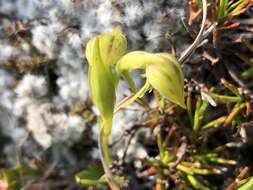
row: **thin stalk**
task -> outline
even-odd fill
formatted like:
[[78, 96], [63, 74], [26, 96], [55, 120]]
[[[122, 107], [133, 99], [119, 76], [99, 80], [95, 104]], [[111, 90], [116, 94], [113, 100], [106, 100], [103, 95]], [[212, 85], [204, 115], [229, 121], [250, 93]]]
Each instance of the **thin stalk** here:
[[209, 95], [217, 101], [221, 103], [227, 103], [234, 102], [238, 102], [242, 101], [242, 97], [240, 96], [231, 96], [221, 95], [214, 93], [209, 93]]
[[135, 101], [139, 98], [142, 98], [144, 95], [149, 89], [150, 85], [147, 79], [146, 82], [140, 90], [134, 94], [128, 97], [127, 97], [117, 104], [115, 109], [114, 112], [115, 113], [121, 109], [126, 107]]
[[196, 38], [190, 47], [187, 48], [182, 54], [179, 59], [180, 64], [181, 63], [184, 63], [186, 60], [198, 46], [202, 39], [203, 39], [202, 37], [204, 33], [205, 24], [207, 19], [207, 2], [206, 0], [202, 0], [202, 12], [203, 12], [201, 27], [199, 32]]
[[160, 159], [161, 160], [163, 160], [164, 156], [164, 150], [163, 146], [162, 137], [161, 127], [160, 126], [157, 136], [157, 143], [159, 151]]
[[[138, 91], [138, 90], [134, 82], [134, 81], [130, 75], [129, 72], [125, 71], [124, 73], [123, 71], [123, 76], [125, 80], [126, 80], [132, 93], [136, 94]], [[146, 108], [149, 108], [149, 104], [148, 103], [144, 98], [140, 98], [140, 99], [135, 100], [142, 106]]]
[[165, 190], [165, 186], [162, 181], [161, 177], [157, 177], [156, 182], [155, 190]]
[[194, 117], [193, 128], [194, 131], [198, 131], [200, 128], [201, 127], [201, 123], [203, 119], [204, 112], [205, 112], [208, 106], [209, 105], [207, 101], [203, 101], [203, 103], [199, 98], [196, 104], [196, 108]]
[[195, 189], [207, 190], [211, 190], [209, 188], [204, 185], [196, 178], [192, 175], [187, 175], [187, 178], [191, 184]]
[[187, 113], [191, 123], [193, 126], [193, 116], [192, 109], [191, 100], [192, 94], [192, 90], [189, 90], [187, 98], [187, 104], [186, 102], [187, 108]]
[[243, 103], [239, 105], [235, 105], [233, 109], [232, 109], [230, 113], [225, 120], [223, 126], [226, 127], [231, 124], [233, 120], [241, 111], [243, 109], [246, 107], [246, 103]]
[[222, 116], [218, 118], [214, 120], [213, 120], [201, 127], [203, 129], [209, 128], [212, 127], [217, 127], [218, 126], [226, 120], [227, 116]]
[[98, 145], [100, 156], [100, 157], [105, 174], [106, 178], [106, 179], [112, 190], [120, 190], [120, 186], [118, 184], [115, 180], [113, 175], [110, 169], [110, 165], [112, 164], [112, 161], [109, 149], [109, 134], [104, 129], [112, 126], [105, 126], [109, 123], [105, 122], [102, 122], [102, 120], [99, 124], [101, 125], [99, 133], [98, 141]]

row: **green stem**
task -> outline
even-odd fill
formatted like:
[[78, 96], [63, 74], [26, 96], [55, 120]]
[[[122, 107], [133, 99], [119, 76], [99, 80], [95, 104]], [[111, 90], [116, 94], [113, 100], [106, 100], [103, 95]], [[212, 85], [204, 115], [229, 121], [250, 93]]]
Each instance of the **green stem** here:
[[192, 90], [189, 90], [189, 92], [187, 98], [187, 104], [186, 102], [187, 106], [187, 113], [191, 123], [193, 126], [193, 120], [194, 122], [192, 110], [191, 100], [192, 94]]
[[149, 89], [150, 85], [147, 79], [146, 82], [142, 88], [137, 92], [133, 95], [128, 97], [120, 102], [116, 107], [114, 111], [115, 114], [118, 110], [119, 110], [126, 107], [135, 101], [139, 98], [142, 98]]
[[134, 93], [138, 92], [137, 91], [137, 88], [133, 80], [127, 71], [124, 71], [123, 74], [124, 79], [126, 80], [129, 86], [130, 90]]
[[203, 101], [203, 102], [199, 99], [198, 99], [196, 104], [196, 108], [194, 118], [194, 124], [193, 129], [194, 131], [198, 131], [200, 129], [201, 123], [203, 119], [204, 112], [205, 112], [208, 106], [208, 102], [207, 101]]
[[[102, 139], [102, 148], [104, 153], [104, 157], [107, 163], [110, 165], [112, 164], [112, 158], [110, 153], [109, 144], [109, 136], [107, 135], [102, 134], [103, 138]], [[103, 133], [102, 131], [101, 133]]]
[[164, 151], [162, 139], [161, 128], [159, 128], [159, 131], [157, 135], [157, 143], [159, 151], [160, 159], [161, 160], [163, 160], [164, 156]]
[[206, 124], [202, 127], [204, 129], [212, 127], [214, 127], [218, 126], [226, 120], [227, 116], [222, 116], [218, 118], [214, 120], [213, 120]]
[[109, 147], [109, 137], [111, 133], [112, 125], [112, 118], [106, 118], [108, 119], [103, 119], [103, 122], [100, 124], [102, 125], [100, 129], [101, 130], [100, 132], [102, 136], [102, 141], [101, 139], [102, 147], [104, 154], [106, 160], [108, 164], [112, 164], [112, 160]]
[[100, 127], [98, 141], [99, 150], [100, 154], [100, 157], [103, 167], [107, 180], [112, 190], [120, 190], [120, 186], [118, 184], [115, 180], [113, 175], [110, 169], [110, 165], [112, 164], [112, 161], [109, 146], [109, 136], [111, 131], [112, 123], [112, 119], [106, 120], [101, 119], [99, 123]]
[[196, 178], [192, 175], [187, 175], [187, 178], [191, 184], [195, 189], [204, 190], [211, 190], [209, 188], [204, 185]]
[[223, 103], [238, 102], [239, 102], [243, 99], [241, 97], [235, 96], [231, 96], [221, 95], [214, 93], [210, 93], [208, 94], [212, 97], [217, 101]]
[[[123, 75], [124, 79], [126, 80], [132, 93], [136, 94], [138, 91], [138, 90], [134, 82], [134, 81], [130, 75], [129, 72], [125, 71], [124, 70]], [[145, 108], [149, 108], [149, 104], [148, 103], [144, 98], [139, 98], [141, 99], [136, 99], [137, 103], [138, 103]]]

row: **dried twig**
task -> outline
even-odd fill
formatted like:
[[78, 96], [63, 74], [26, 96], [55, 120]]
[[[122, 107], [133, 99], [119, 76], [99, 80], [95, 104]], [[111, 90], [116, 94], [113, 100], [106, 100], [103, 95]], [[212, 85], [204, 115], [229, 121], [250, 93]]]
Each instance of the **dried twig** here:
[[187, 48], [182, 54], [179, 59], [179, 62], [184, 63], [186, 60], [191, 54], [198, 46], [199, 44], [203, 39], [203, 37], [202, 37], [204, 33], [205, 25], [207, 18], [207, 4], [206, 0], [202, 0], [202, 10], [203, 14], [201, 26], [200, 30], [195, 40], [190, 47]]
[[171, 170], [173, 170], [183, 159], [185, 155], [187, 149], [187, 145], [186, 138], [185, 136], [181, 138], [182, 142], [180, 146], [177, 151], [177, 155], [176, 153], [177, 158], [175, 162], [171, 165], [170, 166]]
[[233, 65], [225, 63], [225, 65], [227, 69], [229, 74], [234, 81], [243, 89], [243, 93], [248, 96], [252, 99], [253, 99], [253, 93], [251, 91], [244, 83], [240, 78], [237, 73], [236, 70], [235, 70]]

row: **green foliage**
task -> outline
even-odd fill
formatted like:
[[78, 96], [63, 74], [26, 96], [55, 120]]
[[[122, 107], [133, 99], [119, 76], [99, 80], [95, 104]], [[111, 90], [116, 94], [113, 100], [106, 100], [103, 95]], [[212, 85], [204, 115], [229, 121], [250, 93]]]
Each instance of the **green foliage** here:
[[0, 178], [2, 178], [8, 185], [8, 189], [13, 190], [20, 190], [28, 180], [37, 179], [35, 178], [39, 176], [39, 171], [35, 168], [31, 167], [27, 165], [21, 164], [23, 165], [17, 165], [14, 167], [10, 169], [4, 169], [0, 170]]
[[209, 188], [205, 186], [200, 182], [192, 175], [187, 175], [187, 178], [193, 187], [197, 190], [211, 190]]
[[241, 73], [241, 76], [242, 78], [247, 80], [248, 79], [252, 79], [253, 77], [253, 67], [250, 68]]
[[95, 165], [93, 166], [91, 166], [87, 169], [82, 171], [75, 175], [75, 178], [77, 182], [83, 185], [95, 185], [102, 184], [106, 183], [105, 179], [103, 178], [104, 174], [103, 168], [101, 166]]
[[245, 181], [241, 186], [236, 189], [239, 190], [249, 190], [253, 189], [253, 177], [248, 178], [250, 179], [246, 179], [246, 183]]
[[216, 18], [218, 22], [223, 22], [230, 17], [236, 16], [244, 12], [246, 8], [247, 5], [251, 2], [253, 1], [249, 0], [240, 0], [236, 1], [232, 0], [219, 0], [217, 4], [216, 11]]

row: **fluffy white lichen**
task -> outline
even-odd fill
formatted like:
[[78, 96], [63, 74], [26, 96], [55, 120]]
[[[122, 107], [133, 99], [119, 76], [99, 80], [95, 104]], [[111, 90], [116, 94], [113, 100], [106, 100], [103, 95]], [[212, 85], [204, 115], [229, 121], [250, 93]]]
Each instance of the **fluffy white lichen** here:
[[16, 48], [10, 45], [6, 44], [0, 44], [0, 61], [3, 62], [9, 59], [15, 58], [19, 53], [19, 50]]
[[63, 30], [64, 26], [59, 23], [53, 23], [53, 24], [45, 26], [41, 25], [35, 27], [32, 31], [33, 37], [32, 41], [34, 46], [40, 51], [48, 56], [48, 58], [53, 58], [55, 57], [58, 50], [58, 44], [57, 40], [58, 38], [57, 33], [60, 33], [61, 30]]
[[45, 78], [46, 77], [34, 75], [28, 74], [26, 76], [25, 74], [22, 80], [21, 80], [15, 90], [18, 96], [21, 97], [28, 97], [26, 96], [33, 98], [40, 98], [46, 95], [48, 91], [47, 87], [47, 83], [45, 79]]
[[32, 132], [34, 138], [41, 146], [45, 148], [49, 148], [52, 144], [57, 143], [63, 143], [67, 145], [71, 145], [80, 139], [85, 128], [85, 124], [81, 117], [77, 116], [69, 116], [63, 113], [54, 113], [50, 110], [54, 107], [48, 103], [44, 103], [39, 105], [34, 104], [27, 106], [27, 124], [28, 130]]

